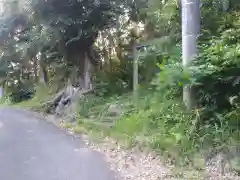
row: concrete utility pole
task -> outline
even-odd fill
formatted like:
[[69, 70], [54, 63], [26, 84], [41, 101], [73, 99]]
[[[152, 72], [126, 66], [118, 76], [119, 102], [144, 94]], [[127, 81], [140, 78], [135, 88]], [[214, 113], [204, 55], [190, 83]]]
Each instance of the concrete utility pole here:
[[[193, 61], [197, 54], [197, 39], [200, 32], [200, 0], [181, 0], [182, 10], [182, 59], [183, 67], [186, 69], [192, 61]], [[188, 85], [185, 85], [183, 89], [183, 100], [188, 110], [190, 110], [194, 108], [196, 104], [195, 95], [195, 94], [192, 87]]]

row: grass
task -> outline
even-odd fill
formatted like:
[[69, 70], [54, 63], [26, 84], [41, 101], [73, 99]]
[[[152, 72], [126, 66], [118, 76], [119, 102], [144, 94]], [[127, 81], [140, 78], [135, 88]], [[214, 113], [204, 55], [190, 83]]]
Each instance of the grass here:
[[[79, 122], [77, 123], [77, 127], [84, 127], [87, 129], [94, 130], [100, 132], [104, 134], [112, 136], [120, 140], [129, 141], [130, 144], [140, 143], [140, 144], [144, 145], [148, 144], [154, 148], [158, 148], [160, 147], [159, 143], [157, 139], [162, 138], [166, 138], [164, 127], [164, 122], [171, 117], [166, 116], [168, 112], [163, 113], [161, 118], [156, 115], [168, 109], [168, 107], [160, 108], [160, 103], [152, 108], [148, 109], [140, 106], [138, 110], [134, 108], [134, 107], [131, 101], [131, 94], [128, 94], [121, 97], [110, 98], [101, 102], [101, 99], [96, 100], [97, 97], [90, 97], [87, 101], [79, 103]], [[111, 116], [109, 112], [109, 104], [114, 104], [115, 108], [121, 112], [114, 115], [116, 116]], [[169, 138], [173, 138], [171, 140], [167, 138], [166, 142], [162, 142], [161, 146], [167, 146], [167, 141], [171, 142], [175, 138], [169, 135]], [[146, 104], [146, 101], [150, 101], [148, 98], [141, 99], [140, 104]], [[109, 121], [111, 121], [112, 126], [108, 126]], [[92, 101], [97, 102], [99, 103], [93, 103]], [[163, 128], [159, 128], [160, 125]], [[165, 147], [166, 150], [169, 147]], [[153, 100], [153, 104], [155, 103]]]
[[[79, 103], [78, 122], [75, 128], [76, 132], [85, 133], [89, 132], [98, 134], [99, 138], [106, 136], [110, 136], [116, 139], [127, 148], [130, 148], [136, 146], [152, 149], [173, 160], [173, 162], [179, 165], [194, 164], [194, 168], [201, 169], [204, 165], [204, 160], [201, 151], [207, 149], [214, 149], [227, 147], [233, 140], [234, 135], [238, 138], [235, 133], [231, 134], [228, 125], [223, 123], [221, 128], [214, 125], [202, 125], [201, 128], [198, 127], [201, 120], [200, 110], [196, 110], [192, 112], [187, 112], [185, 111], [180, 99], [170, 95], [174, 92], [170, 92], [165, 94], [158, 92], [154, 93], [150, 90], [140, 92], [139, 108], [134, 108], [131, 94], [126, 94], [119, 97], [104, 98], [92, 96], [93, 95], [87, 97]], [[111, 111], [110, 106], [113, 106], [119, 112], [114, 115], [108, 111]]]
[[44, 86], [38, 86], [36, 89], [36, 93], [34, 97], [31, 99], [17, 103], [11, 104], [11, 106], [21, 108], [31, 109], [35, 111], [42, 111], [44, 107], [44, 103], [52, 99], [54, 94], [50, 93], [49, 89]]
[[[151, 149], [159, 153], [167, 158], [171, 158], [173, 162], [180, 166], [190, 164], [197, 169], [203, 168], [204, 164], [204, 159], [201, 154], [201, 149], [210, 148], [216, 149], [228, 146], [233, 141], [239, 138], [239, 136], [231, 132], [227, 123], [223, 120], [222, 126], [210, 125], [202, 125], [198, 128], [201, 121], [200, 109], [192, 112], [186, 112], [179, 98], [176, 98], [178, 92], [166, 91], [165, 92], [149, 90], [140, 90], [140, 95], [138, 107], [136, 109], [132, 101], [132, 94], [130, 93], [119, 96], [104, 98], [92, 95], [87, 96], [78, 102], [78, 116], [76, 126], [66, 122], [64, 128], [72, 129], [75, 133], [88, 134], [96, 140], [108, 136], [112, 137], [125, 147], [130, 149], [134, 146]], [[36, 97], [30, 100], [14, 105], [18, 107], [29, 108], [41, 111], [42, 104], [53, 96], [43, 91], [42, 90]], [[233, 164], [238, 164], [234, 162]]]

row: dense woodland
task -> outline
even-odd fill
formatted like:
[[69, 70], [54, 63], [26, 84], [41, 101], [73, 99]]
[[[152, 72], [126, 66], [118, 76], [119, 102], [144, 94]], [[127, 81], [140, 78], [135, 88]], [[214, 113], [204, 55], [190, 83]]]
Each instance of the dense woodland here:
[[[200, 33], [198, 39], [198, 55], [186, 72], [183, 68], [181, 56], [181, 2], [177, 0], [80, 0], [6, 0], [1, 2], [2, 8], [0, 34], [0, 82], [4, 90], [4, 101], [13, 103], [36, 101], [39, 107], [49, 113], [59, 113], [59, 109], [64, 108], [77, 99], [76, 118], [79, 125], [96, 123], [109, 133], [117, 134], [127, 139], [132, 143], [136, 142], [148, 145], [157, 150], [167, 150], [173, 158], [180, 154], [187, 155], [206, 147], [223, 148], [236, 144], [240, 139], [238, 128], [240, 111], [239, 107], [240, 77], [240, 29], [240, 0], [201, 0], [201, 20]], [[194, 97], [197, 107], [190, 111], [186, 109], [182, 102], [182, 87], [188, 83], [194, 86]], [[139, 57], [139, 81], [137, 102], [132, 101], [133, 77], [133, 60], [135, 56]], [[112, 108], [121, 111], [116, 118], [105, 109]], [[135, 45], [146, 45], [145, 51], [135, 53]], [[110, 122], [111, 125], [102, 127]]]

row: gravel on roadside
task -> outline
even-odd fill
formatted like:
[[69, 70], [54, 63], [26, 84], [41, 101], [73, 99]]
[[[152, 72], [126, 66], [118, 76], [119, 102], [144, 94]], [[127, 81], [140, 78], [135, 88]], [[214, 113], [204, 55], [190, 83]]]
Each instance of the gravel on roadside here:
[[144, 152], [137, 149], [127, 149], [123, 148], [114, 140], [110, 138], [106, 138], [100, 143], [95, 143], [91, 142], [87, 136], [83, 136], [86, 143], [90, 148], [99, 152], [105, 155], [106, 160], [112, 170], [117, 171], [120, 176], [118, 180], [240, 180], [240, 177], [235, 174], [228, 171], [224, 174], [220, 172], [218, 159], [213, 159], [214, 163], [206, 165], [205, 171], [201, 172], [196, 170], [183, 169], [179, 171], [176, 167], [165, 161], [161, 157], [157, 155], [152, 152]]
[[[240, 180], [240, 177], [235, 174], [228, 171], [226, 173], [222, 173], [221, 155], [217, 155], [217, 156], [211, 159], [211, 163], [207, 163], [204, 173], [197, 171], [190, 170], [184, 169], [180, 170], [169, 163], [164, 160], [159, 156], [151, 152], [147, 152], [141, 151], [137, 148], [129, 149], [124, 148], [119, 145], [119, 143], [111, 138], [107, 137], [99, 143], [93, 141], [86, 135], [81, 135], [87, 146], [89, 148], [95, 151], [97, 151], [103, 154], [110, 168], [118, 174], [117, 180]], [[53, 124], [59, 128], [61, 127], [62, 120], [60, 120], [52, 116], [48, 116], [38, 113], [32, 113], [40, 119], [44, 119]], [[70, 131], [65, 131], [72, 134], [74, 132]]]

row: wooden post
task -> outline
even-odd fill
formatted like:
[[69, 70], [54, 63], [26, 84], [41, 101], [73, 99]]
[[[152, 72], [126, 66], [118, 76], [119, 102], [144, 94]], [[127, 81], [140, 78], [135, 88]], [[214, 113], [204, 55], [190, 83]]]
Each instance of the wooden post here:
[[136, 106], [137, 108], [138, 104], [138, 61], [139, 59], [137, 49], [136, 44], [134, 44], [133, 55], [133, 99], [134, 103]]

